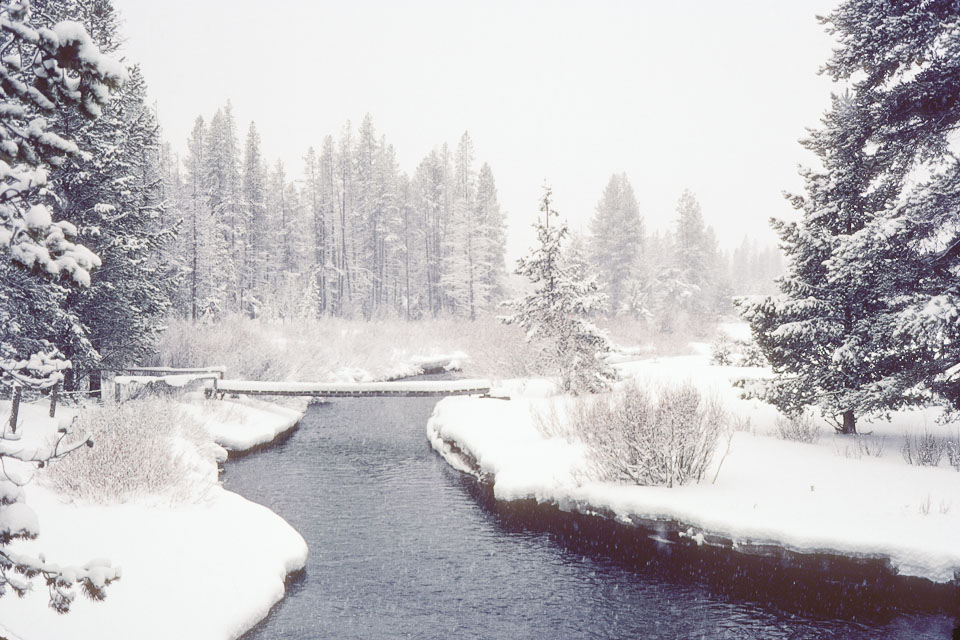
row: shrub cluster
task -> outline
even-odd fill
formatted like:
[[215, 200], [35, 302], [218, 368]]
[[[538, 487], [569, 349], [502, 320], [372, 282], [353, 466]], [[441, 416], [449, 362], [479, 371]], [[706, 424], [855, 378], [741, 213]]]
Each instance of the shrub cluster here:
[[812, 415], [808, 413], [802, 413], [782, 416], [778, 416], [776, 421], [777, 433], [780, 439], [813, 444], [818, 441], [822, 433], [821, 428], [816, 424]]
[[904, 434], [904, 439], [901, 449], [902, 456], [908, 464], [920, 466], [938, 466], [947, 448], [947, 443], [939, 439], [929, 431], [925, 431], [922, 435], [912, 437], [908, 434]]
[[[639, 485], [665, 486], [670, 487], [701, 481], [711, 461], [720, 435], [726, 427], [727, 415], [717, 402], [704, 399], [692, 385], [687, 384], [675, 387], [658, 389], [656, 396], [636, 386], [604, 396], [575, 399], [565, 417], [569, 433], [578, 437], [588, 445], [592, 464], [598, 478], [602, 480], [634, 482]], [[540, 420], [553, 435], [557, 435], [556, 420]]]
[[80, 412], [75, 430], [82, 437], [92, 437], [93, 448], [83, 447], [69, 456], [50, 464], [45, 471], [44, 480], [62, 494], [74, 498], [109, 504], [126, 502], [139, 497], [161, 497], [176, 503], [199, 499], [218, 483], [217, 458], [219, 449], [203, 428], [178, 409], [175, 403], [160, 398], [86, 408]]

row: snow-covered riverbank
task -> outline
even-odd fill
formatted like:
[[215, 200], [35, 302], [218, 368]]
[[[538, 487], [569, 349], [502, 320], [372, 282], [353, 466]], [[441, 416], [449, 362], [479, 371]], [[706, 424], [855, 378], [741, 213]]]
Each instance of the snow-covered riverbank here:
[[584, 445], [576, 439], [546, 436], [536, 427], [535, 412], [562, 413], [566, 399], [546, 397], [543, 383], [507, 384], [492, 393], [512, 396], [510, 401], [453, 397], [440, 401], [426, 429], [432, 445], [455, 467], [478, 474], [491, 482], [498, 500], [534, 499], [570, 510], [605, 513], [627, 523], [670, 523], [699, 543], [720, 541], [745, 550], [771, 545], [806, 553], [819, 552], [885, 559], [896, 572], [942, 582], [960, 580], [960, 474], [944, 462], [936, 468], [907, 465], [900, 452], [904, 431], [923, 434], [924, 428], [941, 437], [955, 436], [957, 426], [937, 426], [934, 413], [901, 413], [890, 423], [865, 424], [861, 442], [833, 434], [825, 427], [819, 442], [808, 444], [777, 439], [774, 410], [758, 402], [740, 400], [728, 381], [759, 370], [708, 366], [706, 356], [638, 360], [618, 365], [625, 375], [647, 385], [687, 380], [720, 399], [740, 421], [741, 431], [734, 431], [728, 448], [724, 438], [703, 483], [669, 489], [592, 481]]
[[[10, 547], [19, 553], [40, 554], [61, 565], [81, 565], [96, 558], [107, 558], [122, 570], [122, 577], [108, 587], [106, 600], [96, 603], [78, 595], [68, 615], [58, 615], [48, 607], [48, 594], [42, 582], [35, 581], [31, 592], [22, 599], [9, 594], [0, 599], [0, 622], [10, 635], [25, 640], [37, 640], [76, 637], [109, 639], [148, 638], [236, 639], [266, 615], [283, 596], [285, 577], [306, 565], [307, 547], [301, 535], [272, 511], [224, 489], [217, 484], [216, 456], [207, 451], [187, 450], [188, 441], [178, 439], [179, 455], [186, 456], [197, 475], [197, 492], [188, 496], [140, 495], [116, 503], [100, 504], [66, 498], [41, 472], [26, 487], [26, 503], [38, 514], [40, 535], [34, 540], [16, 540]], [[44, 417], [45, 407], [22, 405], [24, 444], [55, 430], [57, 422]], [[231, 420], [240, 424], [260, 418], [241, 403], [233, 405]]]

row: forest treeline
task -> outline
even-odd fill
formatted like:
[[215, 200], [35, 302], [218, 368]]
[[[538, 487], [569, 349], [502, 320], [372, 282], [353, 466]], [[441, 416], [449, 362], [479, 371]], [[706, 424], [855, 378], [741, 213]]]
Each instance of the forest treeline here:
[[[14, 262], [0, 261], [0, 286], [6, 295], [0, 325], [1, 358], [38, 352], [53, 343], [73, 364], [67, 379], [98, 368], [130, 365], [148, 358], [169, 314], [208, 323], [229, 314], [268, 319], [312, 318], [419, 319], [442, 315], [468, 319], [499, 310], [502, 301], [514, 296], [505, 257], [506, 227], [492, 167], [476, 158], [468, 132], [454, 146], [439, 144], [408, 174], [398, 166], [395, 150], [368, 114], [357, 128], [348, 123], [306, 150], [299, 168], [264, 158], [256, 125], [250, 122], [241, 138], [229, 101], [209, 117], [198, 116], [182, 154], [164, 139], [141, 72], [134, 65], [125, 84], [102, 106], [95, 120], [65, 109], [49, 115], [50, 129], [68, 132], [81, 153], [69, 155], [49, 172], [49, 202], [54, 220], [69, 220], [75, 228], [77, 245], [99, 256], [100, 268], [91, 269], [89, 286], [76, 287]], [[631, 184], [624, 174], [614, 174], [599, 200], [587, 235], [572, 240], [569, 259], [583, 261], [585, 273], [596, 274], [607, 299], [606, 315], [628, 315], [662, 332], [696, 331], [730, 309], [733, 294], [770, 292], [782, 266], [776, 248], [759, 248], [748, 239], [731, 255], [722, 253], [691, 192], [681, 196], [670, 230], [648, 233]], [[119, 48], [118, 16], [109, 0], [49, 0], [33, 4], [46, 20], [74, 19], [83, 25], [101, 51], [113, 55]], [[531, 202], [529, 222], [536, 219], [536, 204]]]
[[[414, 319], [446, 314], [474, 319], [479, 311], [495, 308], [505, 297], [505, 221], [491, 167], [477, 162], [469, 133], [464, 133], [453, 151], [446, 143], [432, 149], [409, 177], [398, 168], [394, 149], [366, 115], [357, 131], [347, 122], [336, 140], [328, 134], [317, 150], [310, 146], [296, 175], [280, 161], [267, 165], [255, 123], [250, 123], [242, 150], [230, 102], [208, 120], [198, 116], [184, 157], [174, 155], [168, 142], [161, 157], [167, 213], [183, 222], [169, 258], [185, 281], [173, 303], [180, 314], [195, 320], [233, 312], [255, 317], [398, 317]], [[589, 236], [576, 241], [592, 268], [603, 273], [609, 312], [656, 320], [664, 331], [674, 331], [680, 312], [704, 320], [730, 309], [731, 294], [769, 292], [782, 266], [776, 248], [759, 248], [747, 239], [729, 256], [721, 253], [693, 195], [686, 192], [678, 203], [676, 227], [667, 233], [647, 234], [633, 189], [625, 175], [614, 175], [598, 203]]]

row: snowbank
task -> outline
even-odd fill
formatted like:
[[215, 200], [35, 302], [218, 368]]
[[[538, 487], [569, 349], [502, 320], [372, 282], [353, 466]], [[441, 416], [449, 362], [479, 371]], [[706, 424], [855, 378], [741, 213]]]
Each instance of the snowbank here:
[[775, 438], [775, 411], [761, 403], [740, 400], [729, 380], [762, 370], [708, 366], [706, 356], [689, 356], [625, 363], [621, 371], [644, 384], [660, 384], [665, 381], [689, 381], [720, 400], [739, 420], [740, 431], [734, 433], [715, 483], [711, 483], [727, 443], [724, 439], [703, 484], [670, 489], [597, 482], [591, 479], [582, 443], [544, 435], [535, 427], [534, 412], [553, 411], [562, 414], [566, 398], [531, 397], [516, 386], [491, 391], [492, 395], [511, 395], [512, 400], [448, 398], [439, 402], [426, 428], [433, 447], [453, 466], [492, 481], [495, 497], [504, 500], [532, 499], [558, 505], [561, 509], [608, 514], [626, 523], [649, 524], [664, 523], [700, 542], [711, 541], [750, 551], [772, 545], [806, 553], [818, 552], [885, 559], [897, 572], [942, 583], [960, 579], [960, 473], [942, 463], [938, 468], [908, 466], [899, 453], [904, 430], [949, 433], [950, 427], [935, 426], [932, 413], [898, 414], [893, 424], [862, 425], [875, 431], [863, 441], [884, 448], [881, 456], [860, 453], [854, 441], [825, 430], [817, 445], [792, 442]]
[[372, 370], [356, 367], [341, 367], [325, 374], [325, 381], [332, 383], [361, 383], [399, 380], [428, 373], [438, 373], [462, 370], [464, 363], [469, 360], [469, 356], [461, 351], [431, 355], [410, 355], [402, 350], [395, 350], [389, 359], [385, 359]]
[[273, 441], [282, 434], [294, 428], [299, 422], [306, 410], [307, 403], [306, 399], [296, 404], [295, 408], [244, 397], [217, 400], [205, 399], [202, 394], [189, 394], [181, 400], [182, 409], [204, 426], [218, 444], [229, 451], [239, 452], [246, 451]]
[[59, 639], [68, 637], [107, 640], [189, 638], [208, 640], [236, 638], [268, 614], [270, 607], [283, 597], [285, 576], [305, 566], [307, 547], [302, 537], [281, 518], [268, 509], [220, 488], [201, 504], [165, 508], [152, 504], [90, 505], [66, 504], [48, 490], [30, 485], [27, 500], [40, 516], [40, 535], [35, 541], [17, 541], [13, 546], [18, 551], [43, 554], [56, 562], [81, 564], [93, 558], [107, 557], [122, 568], [122, 578], [109, 586], [104, 602], [92, 602], [79, 595], [69, 613], [61, 616], [49, 609], [46, 589], [38, 583], [23, 600], [9, 595], [0, 599], [0, 616], [6, 629], [25, 640]]
[[[192, 499], [175, 503], [148, 494], [119, 504], [72, 503], [45, 486], [42, 473], [26, 486], [26, 502], [39, 516], [39, 537], [34, 540], [15, 540], [9, 547], [16, 552], [44, 557], [63, 565], [82, 565], [92, 559], [107, 558], [122, 570], [121, 579], [108, 586], [104, 602], [92, 602], [79, 595], [67, 615], [58, 615], [48, 607], [48, 595], [42, 582], [33, 581], [33, 590], [22, 600], [10, 594], [0, 598], [0, 615], [4, 635], [29, 640], [67, 638], [191, 638], [204, 639], [235, 638], [257, 623], [283, 595], [286, 575], [304, 567], [308, 549], [302, 537], [275, 513], [216, 485], [216, 461], [206, 456], [210, 480]], [[58, 410], [58, 421], [45, 418], [46, 406], [21, 405], [21, 446], [36, 447], [55, 430], [59, 421], [70, 418], [69, 410]], [[8, 403], [0, 403], [0, 416], [8, 409]]]

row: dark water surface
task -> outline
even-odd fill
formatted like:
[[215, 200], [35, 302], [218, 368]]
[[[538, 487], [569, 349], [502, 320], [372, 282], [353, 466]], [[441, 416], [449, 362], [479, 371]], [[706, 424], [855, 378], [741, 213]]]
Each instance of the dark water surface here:
[[872, 567], [791, 566], [720, 551], [657, 543], [633, 530], [530, 505], [498, 505], [483, 486], [449, 467], [428, 445], [424, 428], [436, 400], [427, 398], [342, 399], [312, 407], [297, 430], [279, 445], [227, 462], [225, 487], [274, 510], [302, 534], [311, 548], [306, 571], [289, 580], [287, 597], [245, 639], [388, 638], [951, 638], [956, 623], [942, 593], [885, 582]]

